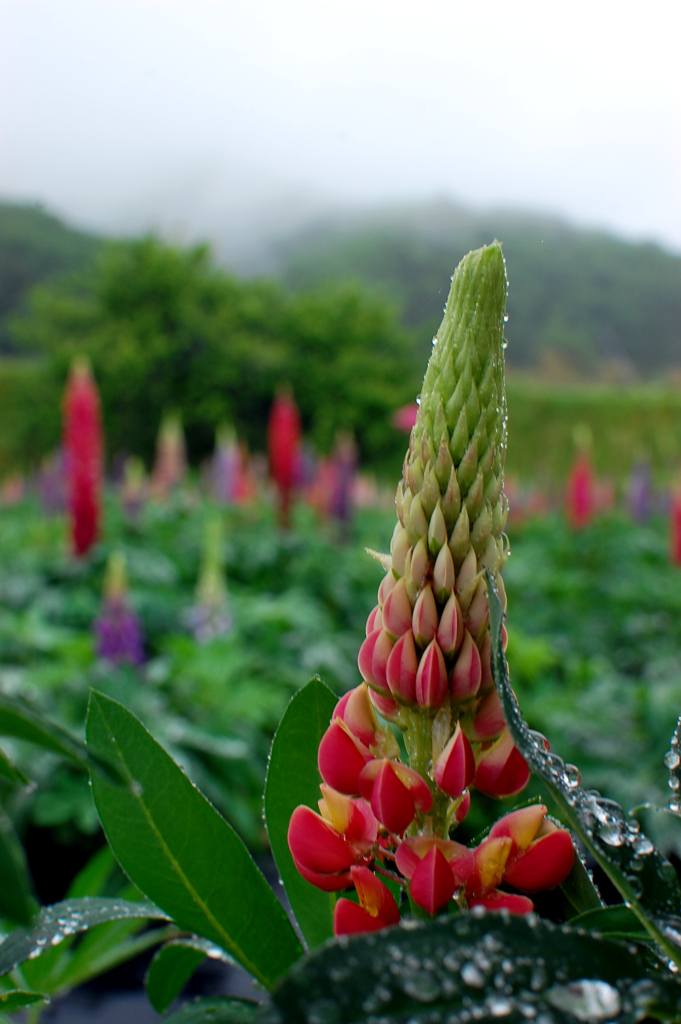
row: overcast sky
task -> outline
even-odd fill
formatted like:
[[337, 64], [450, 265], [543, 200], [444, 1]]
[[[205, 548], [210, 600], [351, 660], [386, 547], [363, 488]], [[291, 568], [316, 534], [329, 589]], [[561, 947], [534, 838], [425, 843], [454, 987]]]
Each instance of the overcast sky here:
[[582, 224], [608, 228], [627, 237], [653, 239], [681, 253], [681, 3], [677, 0], [647, 0], [646, 4], [539, 0], [341, 0], [156, 0], [83, 0], [0, 0], [0, 197], [13, 200], [38, 200], [82, 226], [114, 232], [156, 228], [183, 237], [242, 230], [278, 210], [291, 220], [329, 204], [387, 202], [448, 197], [475, 206], [515, 206], [557, 213]]

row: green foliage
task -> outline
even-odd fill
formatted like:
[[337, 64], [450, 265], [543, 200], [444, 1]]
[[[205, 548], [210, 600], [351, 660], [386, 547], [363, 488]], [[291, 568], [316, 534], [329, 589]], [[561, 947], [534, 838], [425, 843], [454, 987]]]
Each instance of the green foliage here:
[[36, 206], [25, 206], [0, 203], [0, 351], [11, 351], [12, 345], [7, 328], [8, 317], [23, 308], [27, 291], [33, 285], [56, 274], [83, 269], [94, 260], [100, 242], [95, 237], [66, 227], [55, 217]]
[[319, 679], [313, 679], [294, 696], [288, 706], [273, 740], [268, 770], [264, 801], [268, 835], [278, 871], [300, 929], [309, 947], [314, 948], [332, 936], [335, 894], [322, 892], [302, 878], [294, 864], [288, 845], [288, 827], [293, 810], [302, 803], [315, 809], [320, 795], [317, 778], [317, 753], [321, 739], [327, 728], [337, 700], [332, 691]]
[[128, 778], [128, 788], [112, 786], [96, 775], [92, 775], [93, 796], [108, 840], [124, 870], [137, 886], [170, 914], [179, 926], [217, 943], [269, 988], [301, 954], [302, 948], [282, 908], [236, 833], [194, 786], [128, 710], [113, 701], [93, 691], [88, 716], [88, 746], [99, 757], [109, 757]]
[[677, 323], [681, 317], [681, 259], [649, 244], [632, 245], [603, 234], [571, 228], [557, 220], [504, 213], [474, 214], [445, 203], [401, 209], [356, 220], [353, 225], [320, 229], [282, 247], [283, 278], [294, 288], [309, 288], [325, 281], [353, 280], [400, 304], [405, 323], [420, 329], [423, 361], [428, 357], [427, 345], [440, 320], [451, 271], [465, 253], [499, 237], [511, 271], [508, 304], [509, 366], [535, 365], [544, 350], [557, 351], [582, 370], [592, 369], [599, 361], [616, 359], [630, 362], [644, 378], [679, 364]]
[[212, 950], [220, 954], [219, 950], [202, 940], [194, 939], [173, 939], [157, 951], [149, 967], [146, 978], [146, 989], [150, 1002], [159, 1013], [164, 1013], [181, 993], [187, 981], [204, 960], [208, 951]]
[[106, 244], [95, 269], [87, 275], [36, 288], [31, 296], [28, 315], [13, 322], [14, 336], [25, 351], [44, 356], [48, 379], [61, 383], [73, 354], [88, 353], [101, 391], [109, 454], [128, 452], [151, 458], [162, 413], [171, 406], [181, 412], [192, 457], [200, 458], [212, 450], [216, 426], [230, 421], [252, 446], [264, 449], [266, 423], [274, 391], [282, 380], [292, 384], [306, 431], [321, 448], [329, 450], [339, 427], [355, 430], [364, 460], [375, 463], [392, 454], [396, 433], [388, 420], [393, 410], [414, 396], [419, 378], [405, 339], [395, 324], [391, 309], [353, 287], [320, 291], [317, 295], [295, 298], [271, 281], [242, 282], [214, 268], [205, 246], [181, 251], [151, 239]]

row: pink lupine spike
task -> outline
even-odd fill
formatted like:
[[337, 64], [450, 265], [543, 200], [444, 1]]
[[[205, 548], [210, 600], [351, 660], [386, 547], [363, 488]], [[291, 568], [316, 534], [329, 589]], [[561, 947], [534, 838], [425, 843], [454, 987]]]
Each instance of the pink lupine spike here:
[[415, 903], [432, 915], [448, 903], [454, 893], [456, 886], [455, 879], [448, 863], [442, 852], [434, 845], [416, 867], [411, 878], [410, 894]]
[[400, 913], [394, 898], [386, 886], [367, 867], [358, 866], [351, 868], [351, 877], [356, 889], [360, 902], [359, 906], [350, 900], [342, 898], [337, 901], [334, 910], [334, 932], [335, 936], [373, 932], [398, 923], [400, 919]]
[[322, 738], [318, 751], [318, 767], [323, 780], [334, 789], [344, 794], [354, 794], [359, 792], [359, 775], [370, 757], [369, 752], [364, 753], [340, 719], [334, 719]]
[[101, 424], [99, 394], [88, 363], [82, 360], [74, 362], [71, 368], [64, 397], [64, 444], [66, 477], [72, 548], [75, 555], [80, 557], [87, 554], [99, 537], [100, 495], [102, 477], [103, 443]]
[[413, 612], [412, 621], [413, 634], [417, 644], [423, 648], [435, 638], [438, 629], [439, 621], [435, 599], [431, 586], [427, 585], [420, 593], [416, 601]]
[[387, 661], [394, 644], [384, 629], [376, 629], [364, 641], [360, 649], [358, 660], [358, 667], [364, 681], [386, 696], [390, 695], [386, 674]]
[[432, 640], [424, 652], [420, 662], [416, 680], [416, 699], [421, 708], [438, 708], [442, 706], [447, 695], [448, 689], [447, 671], [443, 655], [436, 640]]
[[484, 742], [492, 740], [499, 736], [505, 728], [505, 720], [500, 698], [495, 688], [483, 697], [472, 722], [469, 733], [471, 741]]
[[282, 388], [274, 399], [269, 418], [267, 436], [270, 471], [279, 492], [280, 508], [279, 506], [280, 524], [285, 527], [289, 525], [292, 496], [299, 464], [301, 431], [300, 416], [290, 388]]
[[394, 642], [412, 627], [412, 606], [407, 591], [405, 580], [401, 578], [389, 593], [384, 603], [382, 613], [382, 626]]
[[535, 838], [547, 812], [547, 807], [542, 804], [535, 804], [506, 814], [493, 825], [488, 836], [492, 838], [506, 836], [511, 838], [513, 843], [512, 856], [516, 856], [526, 850]]
[[449, 547], [446, 543], [440, 550], [435, 562], [433, 573], [433, 587], [436, 597], [441, 603], [447, 600], [454, 590], [455, 582], [455, 570], [453, 558]]
[[383, 623], [381, 609], [378, 604], [370, 613], [367, 619], [366, 628], [365, 632], [367, 636], [376, 629], [382, 628]]
[[394, 696], [407, 703], [414, 703], [416, 699], [416, 679], [418, 668], [418, 659], [411, 629], [397, 641], [389, 657], [386, 668], [386, 676], [389, 688]]
[[504, 881], [524, 892], [532, 893], [552, 889], [563, 882], [572, 868], [574, 859], [574, 849], [571, 837], [567, 830], [558, 828], [549, 822], [544, 822], [546, 832], [533, 841], [525, 851], [514, 861], [505, 868]]
[[440, 617], [436, 639], [445, 656], [449, 657], [460, 649], [464, 635], [463, 619], [456, 595], [452, 594], [447, 601]]
[[500, 797], [515, 795], [523, 789], [529, 780], [530, 774], [529, 768], [514, 744], [509, 732], [505, 730], [497, 741], [484, 753], [478, 764], [473, 784], [477, 790], [489, 796]]
[[452, 700], [456, 702], [465, 701], [476, 694], [480, 686], [482, 675], [482, 667], [479, 652], [469, 632], [465, 629], [463, 640], [451, 677], [451, 692]]
[[504, 910], [511, 914], [522, 916], [534, 911], [534, 904], [528, 897], [516, 894], [508, 894], [496, 889], [480, 896], [471, 898], [468, 902], [469, 908], [481, 906], [491, 911], [499, 911]]
[[453, 799], [460, 797], [473, 781], [475, 773], [475, 758], [469, 741], [463, 732], [458, 722], [455, 731], [435, 764], [434, 777], [438, 786]]

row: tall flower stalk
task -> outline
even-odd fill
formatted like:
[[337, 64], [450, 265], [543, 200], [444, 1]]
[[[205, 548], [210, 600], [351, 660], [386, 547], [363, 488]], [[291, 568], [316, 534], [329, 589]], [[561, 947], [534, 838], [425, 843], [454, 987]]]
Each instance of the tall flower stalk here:
[[99, 395], [88, 361], [80, 359], [72, 364], [67, 384], [64, 401], [64, 454], [66, 470], [67, 495], [72, 551], [79, 557], [87, 554], [99, 537], [103, 448]]
[[270, 473], [278, 491], [280, 525], [285, 528], [289, 528], [294, 489], [297, 483], [300, 457], [301, 428], [300, 416], [290, 388], [280, 388], [273, 403], [268, 423], [267, 442]]
[[[318, 750], [322, 797], [319, 816], [306, 806], [295, 809], [289, 829], [289, 845], [298, 870], [312, 883], [331, 891], [355, 885], [360, 905], [341, 899], [336, 903], [335, 932], [372, 930], [394, 922], [398, 906], [380, 878], [387, 875], [408, 892], [413, 911], [434, 915], [454, 898], [460, 907], [483, 905], [524, 914], [534, 906], [528, 897], [500, 890], [503, 882], [529, 893], [558, 884], [570, 869], [573, 857], [570, 835], [547, 821], [543, 804], [506, 815], [474, 851], [450, 838], [469, 810], [472, 789], [497, 798], [521, 792], [529, 778], [529, 769], [511, 741], [492, 676], [486, 571], [493, 572], [503, 603], [506, 597], [500, 572], [509, 552], [503, 531], [508, 510], [503, 488], [507, 433], [503, 340], [507, 283], [501, 247], [496, 243], [465, 256], [453, 277], [445, 315], [434, 343], [396, 497], [397, 518], [389, 555], [377, 556], [386, 568], [357, 661], [363, 682], [340, 701]], [[389, 722], [402, 732], [409, 764], [403, 762]]]

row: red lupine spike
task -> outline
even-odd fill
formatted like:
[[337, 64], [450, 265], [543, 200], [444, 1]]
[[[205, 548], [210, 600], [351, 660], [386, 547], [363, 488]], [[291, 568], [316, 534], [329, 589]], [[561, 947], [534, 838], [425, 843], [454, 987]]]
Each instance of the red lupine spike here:
[[319, 801], [320, 811], [324, 819], [351, 844], [359, 844], [358, 848], [370, 847], [376, 840], [378, 828], [376, 820], [371, 809], [365, 800], [349, 797], [334, 790], [326, 784], [321, 784], [322, 799]]
[[386, 664], [394, 644], [384, 629], [376, 629], [364, 641], [360, 649], [358, 660], [358, 667], [364, 681], [386, 696], [390, 695], [386, 677]]
[[446, 657], [450, 656], [459, 649], [463, 641], [463, 619], [456, 595], [452, 594], [445, 605], [441, 615], [436, 638], [439, 645]]
[[432, 796], [427, 785], [416, 772], [406, 766], [385, 759], [368, 762], [360, 774], [359, 781], [359, 790], [362, 796], [371, 803], [372, 810], [380, 823], [390, 832], [399, 833], [405, 830], [414, 818], [417, 809], [423, 813], [427, 813], [432, 805]]
[[420, 661], [415, 684], [416, 698], [420, 708], [440, 708], [447, 696], [448, 688], [447, 671], [443, 655], [436, 640], [432, 640], [424, 652]]
[[334, 719], [322, 738], [318, 751], [318, 767], [323, 780], [335, 790], [350, 795], [358, 793], [358, 777], [364, 766], [370, 758], [369, 752], [364, 753], [340, 719]]
[[515, 915], [524, 915], [534, 911], [534, 904], [528, 897], [516, 894], [509, 894], [496, 889], [471, 899], [467, 902], [470, 909], [475, 906], [481, 906], [491, 911], [497, 911], [504, 910]]
[[489, 796], [500, 797], [515, 795], [523, 789], [529, 780], [530, 774], [529, 768], [514, 744], [509, 732], [505, 730], [493, 746], [485, 752], [478, 764], [473, 785], [481, 792]]
[[453, 799], [457, 799], [472, 783], [475, 773], [475, 758], [469, 741], [463, 732], [458, 722], [455, 731], [436, 762], [434, 773], [435, 780], [438, 786]]
[[399, 923], [400, 915], [398, 907], [394, 897], [385, 884], [370, 870], [366, 866], [356, 865], [351, 868], [351, 877], [354, 884], [362, 907], [370, 913], [383, 921], [385, 925], [391, 925]]
[[535, 804], [506, 814], [493, 825], [489, 834], [492, 839], [501, 836], [508, 836], [513, 840], [512, 858], [525, 851], [536, 837], [548, 808], [542, 804]]
[[352, 734], [365, 746], [369, 748], [380, 742], [384, 734], [376, 718], [374, 710], [369, 698], [368, 689], [364, 683], [348, 692], [342, 699], [334, 712], [333, 717], [342, 719]]
[[588, 452], [584, 449], [576, 454], [569, 476], [566, 495], [566, 511], [569, 524], [574, 529], [580, 529], [588, 525], [595, 515], [597, 506], [595, 477]]
[[472, 742], [487, 742], [499, 736], [505, 728], [505, 720], [502, 705], [497, 691], [494, 689], [484, 696], [474, 716], [469, 733]]
[[439, 621], [435, 599], [431, 586], [427, 585], [421, 590], [414, 607], [412, 619], [412, 627], [415, 640], [420, 647], [424, 647], [433, 640], [437, 632]]
[[505, 869], [504, 880], [522, 891], [532, 893], [554, 888], [565, 880], [572, 867], [574, 859], [574, 849], [571, 837], [567, 830], [558, 828], [548, 823], [551, 827], [551, 831], [532, 842], [527, 850]]
[[387, 661], [386, 676], [389, 687], [394, 696], [405, 702], [412, 703], [416, 701], [416, 679], [418, 668], [418, 659], [411, 628], [396, 642]]
[[293, 811], [288, 830], [288, 845], [294, 860], [312, 872], [323, 874], [333, 874], [347, 870], [357, 859], [358, 854], [351, 844], [326, 821], [307, 806], [301, 804]]
[[454, 877], [447, 861], [442, 852], [434, 845], [416, 867], [412, 875], [410, 891], [411, 896], [415, 903], [432, 915], [449, 902], [456, 888]]
[[282, 389], [274, 400], [269, 418], [267, 436], [270, 471], [279, 491], [280, 499], [280, 515], [281, 525], [288, 526], [292, 493], [296, 480], [299, 462], [299, 450], [301, 433], [300, 418], [296, 404], [290, 391]]
[[70, 372], [64, 399], [64, 440], [67, 486], [72, 545], [75, 556], [84, 556], [96, 542], [99, 532], [100, 502], [103, 450], [100, 416], [99, 395], [88, 364], [84, 362], [74, 362]]
[[463, 639], [451, 677], [451, 699], [457, 702], [467, 700], [478, 692], [482, 676], [482, 670], [479, 652], [469, 632], [465, 629]]
[[407, 591], [405, 580], [400, 578], [387, 597], [383, 606], [382, 615], [383, 627], [392, 639], [396, 640], [411, 629], [412, 619], [412, 606]]
[[395, 702], [392, 698], [385, 697], [374, 690], [370, 688], [369, 694], [372, 704], [384, 718], [390, 721], [396, 721], [400, 714], [400, 705]]
[[497, 886], [502, 881], [504, 874], [504, 869], [512, 848], [512, 840], [508, 837], [502, 837], [492, 838], [488, 837], [473, 851], [475, 862], [475, 867], [467, 885], [467, 890], [473, 895], [477, 895]]
[[382, 628], [383, 623], [381, 609], [378, 604], [370, 613], [367, 619], [365, 632], [367, 636], [376, 629]]

